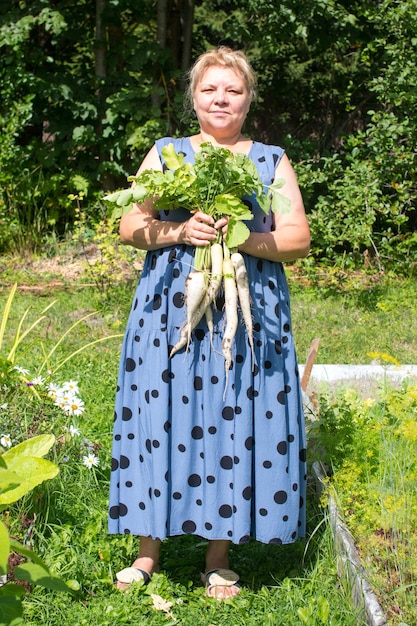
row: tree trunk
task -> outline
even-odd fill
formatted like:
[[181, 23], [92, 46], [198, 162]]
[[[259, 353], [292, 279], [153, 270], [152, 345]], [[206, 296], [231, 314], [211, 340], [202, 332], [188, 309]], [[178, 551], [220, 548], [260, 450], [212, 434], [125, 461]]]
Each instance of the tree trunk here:
[[193, 29], [195, 0], [183, 0], [181, 4], [181, 13], [183, 32], [183, 41], [181, 61], [181, 71], [186, 72], [190, 68], [191, 62], [192, 33]]
[[[102, 138], [103, 128], [102, 120], [104, 113], [104, 96], [102, 88], [102, 83], [107, 76], [106, 59], [107, 42], [106, 35], [106, 28], [103, 23], [102, 16], [105, 9], [107, 0], [96, 0], [95, 33], [94, 51], [95, 63], [96, 91], [98, 116], [96, 126], [96, 133], [98, 138]], [[101, 183], [104, 190], [113, 189], [114, 185], [113, 177], [104, 172], [102, 175], [102, 179]], [[99, 149], [99, 159], [101, 163], [108, 159], [108, 154], [102, 151], [100, 140], [97, 145]]]
[[[184, 75], [189, 68], [191, 60], [192, 34], [194, 18], [194, 14], [195, 0], [158, 0], [157, 5], [157, 33], [156, 37], [158, 45], [162, 48], [169, 48], [172, 55], [173, 67], [176, 70], [180, 69]], [[152, 105], [157, 107], [161, 107], [161, 99], [157, 92], [162, 80], [166, 90], [166, 95], [168, 102], [170, 98], [169, 89], [163, 76], [161, 76], [161, 70], [158, 64], [154, 64], [153, 75], [154, 92], [151, 99]], [[179, 90], [184, 90], [185, 86], [185, 79], [181, 77], [178, 83]], [[169, 108], [166, 110], [168, 126], [171, 127], [172, 123]]]
[[103, 12], [106, 6], [106, 0], [96, 0], [96, 19], [95, 42], [94, 52], [95, 56], [95, 75], [98, 79], [102, 79], [106, 77], [106, 28], [103, 26], [102, 17]]
[[158, 0], [157, 7], [157, 42], [161, 47], [165, 47], [166, 43], [167, 35], [167, 18], [168, 4], [168, 0]]

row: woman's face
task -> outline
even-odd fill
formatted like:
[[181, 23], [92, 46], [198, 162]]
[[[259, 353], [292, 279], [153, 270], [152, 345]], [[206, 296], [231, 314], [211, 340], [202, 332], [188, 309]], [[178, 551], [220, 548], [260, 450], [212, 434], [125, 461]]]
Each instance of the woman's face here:
[[200, 126], [201, 130], [215, 136], [223, 136], [232, 135], [240, 132], [249, 109], [251, 100], [244, 80], [240, 73], [230, 68], [219, 66], [212, 66], [207, 69], [196, 86], [193, 97], [193, 104]]

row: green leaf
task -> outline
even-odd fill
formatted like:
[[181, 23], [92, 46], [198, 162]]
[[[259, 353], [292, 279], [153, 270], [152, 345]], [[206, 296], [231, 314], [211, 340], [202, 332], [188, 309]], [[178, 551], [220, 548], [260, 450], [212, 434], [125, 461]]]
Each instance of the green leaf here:
[[263, 193], [262, 195], [258, 196], [258, 201], [261, 208], [265, 214], [269, 213], [271, 209], [271, 198], [269, 194], [265, 194]]
[[74, 591], [60, 578], [51, 574], [45, 566], [38, 563], [25, 563], [14, 568], [14, 575], [17, 580], [27, 581], [32, 584], [34, 584], [53, 590], [63, 592], [74, 593]]
[[12, 303], [17, 287], [17, 283], [14, 284], [10, 292], [3, 312], [2, 319], [0, 325], [0, 350], [2, 347], [3, 339], [6, 327], [7, 321], [9, 316]]
[[238, 198], [230, 194], [223, 194], [215, 196], [214, 207], [218, 214], [231, 216], [238, 220], [249, 220], [253, 219], [253, 215], [249, 208]]
[[232, 217], [229, 220], [225, 242], [227, 247], [230, 249], [237, 247], [245, 242], [248, 237], [250, 233], [249, 229], [243, 222], [236, 220]]
[[1, 608], [0, 619], [0, 626], [18, 626], [23, 625], [23, 611], [21, 598], [25, 594], [25, 590], [23, 586], [12, 583], [8, 583], [0, 587], [0, 604]]
[[120, 218], [122, 214], [123, 214], [128, 211], [124, 210], [127, 208], [124, 208], [116, 206], [112, 211], [111, 215], [111, 219], [114, 220], [116, 220]]
[[4, 523], [0, 520], [0, 575], [3, 575], [7, 573], [8, 558], [10, 550], [10, 541], [8, 532], [6, 527]]
[[291, 211], [291, 203], [290, 199], [275, 191], [272, 196], [271, 208], [274, 213], [278, 213], [285, 214]]
[[114, 192], [107, 195], [103, 197], [103, 200], [110, 203], [116, 203], [118, 199], [120, 194], [120, 190], [115, 192]]
[[0, 467], [0, 494], [4, 493], [19, 486], [23, 479], [15, 471], [7, 469], [7, 466], [3, 466], [6, 468]]
[[46, 434], [33, 437], [18, 444], [3, 453], [3, 458], [9, 470], [16, 462], [16, 458], [20, 461], [21, 456], [39, 457], [40, 458], [46, 455], [55, 443], [55, 437], [51, 434]]
[[9, 504], [14, 502], [30, 491], [36, 486], [47, 480], [54, 478], [59, 472], [58, 466], [50, 461], [41, 458], [25, 456], [15, 460], [19, 467], [19, 474], [21, 482], [16, 488], [8, 490], [6, 493], [0, 493], [0, 505]]
[[317, 601], [318, 605], [318, 616], [322, 624], [327, 624], [330, 611], [330, 606], [328, 600], [322, 596], [320, 596]]
[[116, 203], [119, 206], [126, 206], [132, 203], [132, 190], [133, 189], [129, 188], [120, 191], [117, 198]]
[[67, 587], [69, 587], [72, 591], [76, 592], [80, 591], [81, 587], [80, 583], [76, 580], [75, 579], [65, 580]]
[[168, 145], [163, 147], [161, 153], [164, 158], [166, 166], [171, 170], [176, 170], [180, 168], [184, 165], [184, 154], [176, 154], [173, 143], [169, 143]]
[[308, 622], [311, 616], [310, 611], [306, 608], [301, 607], [297, 609], [297, 613], [303, 623], [308, 624]]
[[148, 191], [145, 185], [141, 184], [137, 184], [133, 187], [132, 192], [132, 197], [134, 201], [139, 203], [143, 202], [148, 195]]

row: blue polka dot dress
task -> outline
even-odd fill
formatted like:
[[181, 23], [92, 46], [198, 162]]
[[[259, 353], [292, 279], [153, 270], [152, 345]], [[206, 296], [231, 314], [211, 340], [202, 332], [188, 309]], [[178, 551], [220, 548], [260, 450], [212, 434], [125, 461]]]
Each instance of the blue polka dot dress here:
[[[181, 534], [194, 534], [209, 540], [220, 539], [243, 545], [252, 537], [263, 543], [287, 544], [305, 534], [306, 449], [299, 376], [291, 325], [288, 288], [282, 264], [246, 255], [245, 260], [250, 282], [256, 362], [253, 368], [245, 327], [241, 319], [233, 346], [233, 364], [225, 394], [225, 372], [221, 346], [224, 324], [222, 294], [218, 297], [214, 314], [213, 347], [204, 318], [195, 330], [187, 354], [183, 348], [171, 360], [168, 355], [178, 339], [185, 317], [184, 288], [186, 278], [193, 266], [194, 247], [176, 245], [147, 253], [142, 273], [133, 301], [122, 349], [116, 397], [109, 512], [109, 532], [147, 536], [160, 539]], [[266, 185], [272, 181], [276, 166], [283, 153], [281, 148], [254, 142], [249, 154]], [[247, 198], [255, 217], [247, 224], [252, 231], [271, 231], [273, 218], [264, 214], [252, 198]], [[173, 141], [177, 152], [183, 152], [187, 161], [194, 162], [194, 153], [189, 138], [178, 139], [164, 138], [156, 142], [159, 155], [163, 146]], [[186, 210], [180, 209], [169, 213], [160, 212], [160, 219], [181, 221], [190, 216]]]

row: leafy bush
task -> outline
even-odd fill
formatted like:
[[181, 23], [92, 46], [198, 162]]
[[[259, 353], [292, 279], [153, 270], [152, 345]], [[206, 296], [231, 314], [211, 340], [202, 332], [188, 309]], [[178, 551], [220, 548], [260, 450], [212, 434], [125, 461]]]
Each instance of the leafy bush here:
[[[119, 233], [119, 219], [114, 218], [108, 210], [99, 202], [99, 208], [91, 212], [82, 207], [83, 194], [69, 196], [76, 201], [73, 241], [80, 245], [87, 261], [86, 274], [98, 290], [102, 299], [108, 301], [117, 296], [117, 287], [124, 282], [127, 286], [139, 278], [139, 269], [145, 253], [121, 244]], [[92, 259], [89, 252], [92, 248], [95, 252]], [[99, 212], [101, 219], [96, 218]]]
[[410, 120], [399, 121], [393, 113], [374, 113], [366, 131], [347, 137], [342, 151], [331, 157], [324, 157], [318, 162], [308, 162], [297, 167], [301, 186], [304, 190], [306, 203], [310, 208], [309, 218], [312, 234], [312, 253], [315, 258], [350, 269], [357, 267], [375, 267], [379, 270], [393, 269], [404, 274], [414, 273], [417, 265], [417, 253], [416, 218], [414, 212], [416, 208], [416, 196], [415, 181], [417, 174], [417, 164], [410, 143]]

